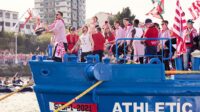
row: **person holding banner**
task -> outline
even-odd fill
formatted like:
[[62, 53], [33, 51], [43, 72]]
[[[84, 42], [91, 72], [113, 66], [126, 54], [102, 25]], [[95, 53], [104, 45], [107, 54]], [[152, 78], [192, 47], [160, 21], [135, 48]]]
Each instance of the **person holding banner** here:
[[52, 59], [55, 61], [60, 62], [62, 62], [62, 58], [63, 56], [67, 51], [67, 43], [65, 31], [65, 26], [63, 18], [62, 20], [63, 14], [63, 13], [59, 11], [58, 11], [56, 15], [56, 20], [52, 24], [48, 26], [47, 31], [47, 32], [52, 33], [53, 33], [54, 42], [55, 48]]

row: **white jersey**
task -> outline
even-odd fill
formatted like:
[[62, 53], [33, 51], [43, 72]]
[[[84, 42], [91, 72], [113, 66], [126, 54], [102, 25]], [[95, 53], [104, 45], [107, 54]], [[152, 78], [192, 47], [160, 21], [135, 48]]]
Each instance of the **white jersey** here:
[[[143, 57], [145, 53], [145, 47], [142, 43], [141, 45], [141, 40], [134, 40], [132, 44], [134, 49], [134, 53], [135, 57], [134, 55], [134, 61], [137, 61], [139, 57]], [[142, 38], [142, 36], [144, 32], [143, 32], [142, 28], [139, 28], [135, 27], [134, 30], [135, 28], [136, 32], [134, 36], [134, 38]]]
[[82, 34], [80, 37], [81, 45], [80, 46], [82, 50], [82, 52], [91, 52], [92, 50], [92, 43], [91, 42], [89, 33], [85, 34]]

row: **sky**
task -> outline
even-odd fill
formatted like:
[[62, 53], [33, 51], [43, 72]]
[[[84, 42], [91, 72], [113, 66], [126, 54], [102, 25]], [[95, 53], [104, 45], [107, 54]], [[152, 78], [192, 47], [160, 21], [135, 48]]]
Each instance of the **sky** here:
[[[150, 16], [146, 16], [145, 14], [153, 8], [153, 6], [151, 2], [151, 0], [86, 0], [86, 18], [90, 18], [99, 12], [106, 12], [110, 13], [115, 14], [120, 11], [124, 8], [129, 6], [133, 14], [135, 14], [137, 19], [139, 19], [143, 22], [146, 18], [150, 18], [159, 23], [161, 21]], [[34, 0], [0, 0], [0, 9], [4, 9], [9, 10], [21, 12], [19, 13], [22, 14], [29, 8], [33, 8], [34, 6]], [[163, 14], [164, 18], [165, 19], [169, 21], [170, 25], [171, 26], [172, 26], [175, 14], [176, 2], [176, 0], [165, 0], [165, 13]], [[180, 0], [181, 5], [186, 14], [186, 19], [190, 19], [191, 17], [191, 15], [189, 13], [188, 8], [194, 0]], [[199, 19], [195, 21], [195, 27], [199, 28], [200, 24], [200, 19]]]

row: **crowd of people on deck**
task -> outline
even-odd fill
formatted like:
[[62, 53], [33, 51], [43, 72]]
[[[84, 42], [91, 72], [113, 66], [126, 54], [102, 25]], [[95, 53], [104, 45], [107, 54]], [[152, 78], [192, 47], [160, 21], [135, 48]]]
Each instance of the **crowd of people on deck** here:
[[[77, 29], [73, 26], [69, 28], [69, 32], [67, 35], [65, 31], [65, 26], [64, 22], [62, 18], [63, 14], [62, 12], [58, 11], [54, 23], [48, 26], [47, 31], [53, 33], [53, 37], [52, 41], [54, 42], [55, 48], [52, 59], [61, 63], [63, 54], [66, 53], [78, 55], [81, 49], [81, 62], [86, 62], [86, 55], [94, 54], [92, 55], [98, 54], [100, 58], [100, 61], [102, 61], [103, 57], [108, 57], [112, 59], [118, 56], [121, 58], [125, 59], [127, 63], [138, 63], [142, 64], [145, 63], [149, 63], [150, 59], [157, 57], [162, 61], [162, 57], [163, 58], [171, 57], [170, 60], [164, 60], [165, 68], [167, 70], [174, 69], [175, 67], [173, 60], [177, 57], [176, 48], [170, 44], [170, 40], [174, 44], [176, 44], [176, 38], [173, 34], [173, 30], [168, 27], [169, 22], [166, 20], [162, 20], [161, 24], [155, 23], [150, 19], [146, 19], [143, 26], [139, 20], [135, 18], [132, 22], [128, 17], [123, 19], [123, 28], [119, 21], [115, 21], [113, 26], [110, 25], [108, 21], [105, 21], [104, 26], [99, 26], [98, 19], [95, 15], [92, 19], [91, 23], [86, 25], [82, 26], [81, 30]], [[194, 22], [190, 18], [187, 22], [187, 29], [183, 33], [186, 39], [185, 43], [187, 48], [186, 54], [183, 54], [184, 69], [187, 70], [191, 68], [191, 52], [197, 49], [200, 50], [199, 43], [199, 34], [197, 30], [193, 26]], [[170, 53], [169, 47], [172, 47], [172, 53]], [[168, 38], [165, 40], [158, 40], [161, 38]], [[149, 39], [151, 40], [144, 40]]]

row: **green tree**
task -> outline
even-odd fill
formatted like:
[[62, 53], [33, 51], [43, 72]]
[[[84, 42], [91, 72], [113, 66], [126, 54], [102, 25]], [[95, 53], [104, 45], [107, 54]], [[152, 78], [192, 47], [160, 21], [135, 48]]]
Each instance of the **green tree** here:
[[[35, 53], [36, 50], [39, 46], [39, 52], [45, 52], [47, 49], [47, 47], [50, 42], [51, 35], [49, 34], [45, 34], [38, 37], [33, 35], [26, 35], [18, 33], [20, 34], [17, 36], [18, 46], [18, 53], [31, 53], [29, 52]], [[14, 51], [15, 47], [15, 37], [14, 33], [10, 32], [2, 32], [4, 33], [0, 33], [0, 50], [6, 50], [13, 49]]]
[[127, 8], [123, 8], [122, 12], [118, 12], [116, 15], [115, 14], [113, 18], [109, 18], [109, 23], [112, 25], [114, 25], [114, 21], [118, 20], [119, 22], [120, 20], [120, 24], [123, 26], [121, 27], [125, 27], [123, 25], [123, 19], [125, 18], [129, 18], [131, 23], [134, 19], [135, 17], [135, 15], [131, 13], [131, 11], [129, 7], [125, 7]]

